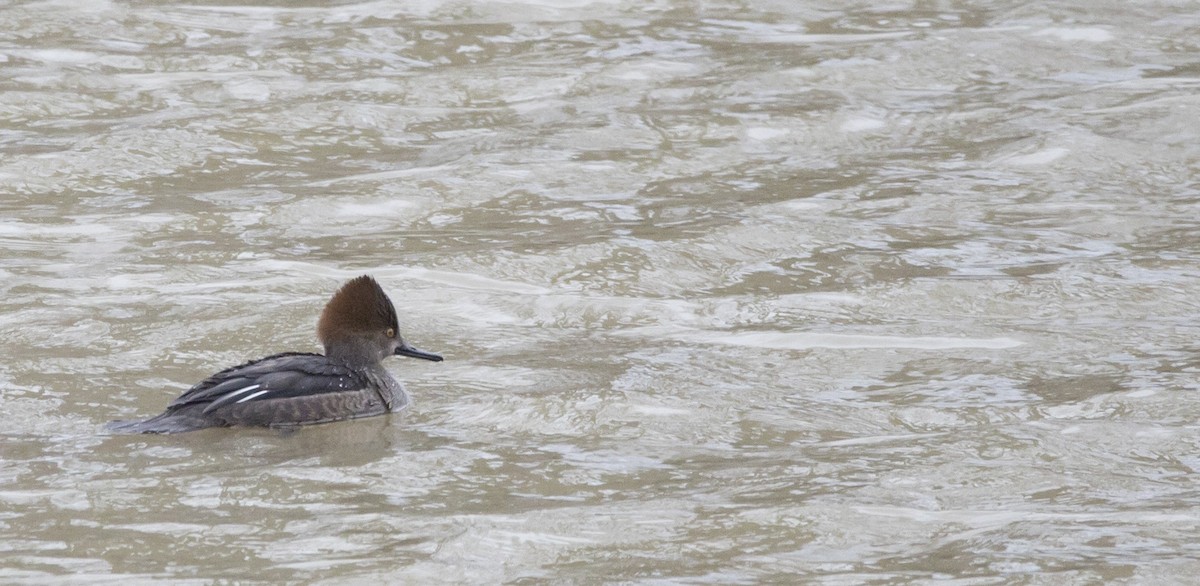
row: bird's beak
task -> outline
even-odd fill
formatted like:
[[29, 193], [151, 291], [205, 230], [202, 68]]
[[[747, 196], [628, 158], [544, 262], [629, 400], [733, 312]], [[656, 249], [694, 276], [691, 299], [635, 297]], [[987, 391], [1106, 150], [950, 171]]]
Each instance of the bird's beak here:
[[438, 354], [421, 350], [410, 345], [405, 342], [394, 350], [394, 355], [404, 356], [439, 362], [443, 360], [442, 356]]

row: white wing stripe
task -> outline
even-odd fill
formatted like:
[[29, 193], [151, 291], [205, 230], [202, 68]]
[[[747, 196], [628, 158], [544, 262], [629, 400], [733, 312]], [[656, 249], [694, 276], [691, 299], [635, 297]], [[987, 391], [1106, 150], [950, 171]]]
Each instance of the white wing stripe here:
[[[242, 403], [254, 399], [254, 398], [267, 393], [271, 391], [267, 390], [262, 390], [249, 395], [235, 402], [238, 403]], [[256, 389], [259, 385], [255, 385]]]
[[261, 387], [261, 384], [255, 384], [243, 388], [226, 393], [219, 399], [223, 402], [231, 400], [235, 397], [241, 394], [252, 391]]

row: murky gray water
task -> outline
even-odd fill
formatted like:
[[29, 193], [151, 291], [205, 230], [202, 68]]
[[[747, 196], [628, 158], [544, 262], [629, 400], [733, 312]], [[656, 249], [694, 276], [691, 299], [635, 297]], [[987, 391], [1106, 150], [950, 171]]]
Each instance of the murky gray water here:
[[[0, 10], [0, 410], [0, 583], [404, 582], [881, 583], [1187, 583], [1200, 572], [1200, 353], [1200, 14], [1190, 2], [955, 2], [843, 3], [542, 0], [504, 3], [435, 1], [310, 4], [11, 2]], [[105, 421], [154, 415], [183, 389], [218, 369], [280, 350], [313, 351], [316, 314], [342, 279], [372, 272], [398, 302], [405, 335], [447, 362], [391, 361], [416, 401], [405, 415], [279, 433], [223, 429], [169, 437], [110, 436]]]

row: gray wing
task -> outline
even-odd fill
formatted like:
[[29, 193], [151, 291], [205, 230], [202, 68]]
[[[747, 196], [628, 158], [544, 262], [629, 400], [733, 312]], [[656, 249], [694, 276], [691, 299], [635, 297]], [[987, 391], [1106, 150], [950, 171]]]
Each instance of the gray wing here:
[[369, 385], [366, 378], [348, 367], [319, 354], [285, 353], [268, 357], [224, 370], [211, 376], [194, 386], [170, 404], [168, 411], [199, 404], [208, 403], [203, 412], [207, 414], [225, 405], [266, 400], [358, 391]]

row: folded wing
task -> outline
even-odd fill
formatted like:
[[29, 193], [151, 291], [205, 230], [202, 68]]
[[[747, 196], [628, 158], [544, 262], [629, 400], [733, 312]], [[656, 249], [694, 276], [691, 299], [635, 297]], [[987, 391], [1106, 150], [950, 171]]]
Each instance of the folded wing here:
[[202, 412], [207, 414], [224, 406], [258, 401], [360, 391], [368, 385], [366, 378], [361, 374], [322, 355], [303, 353], [284, 353], [253, 361], [221, 371], [200, 382], [172, 402], [167, 409], [171, 411], [194, 405], [207, 404]]

